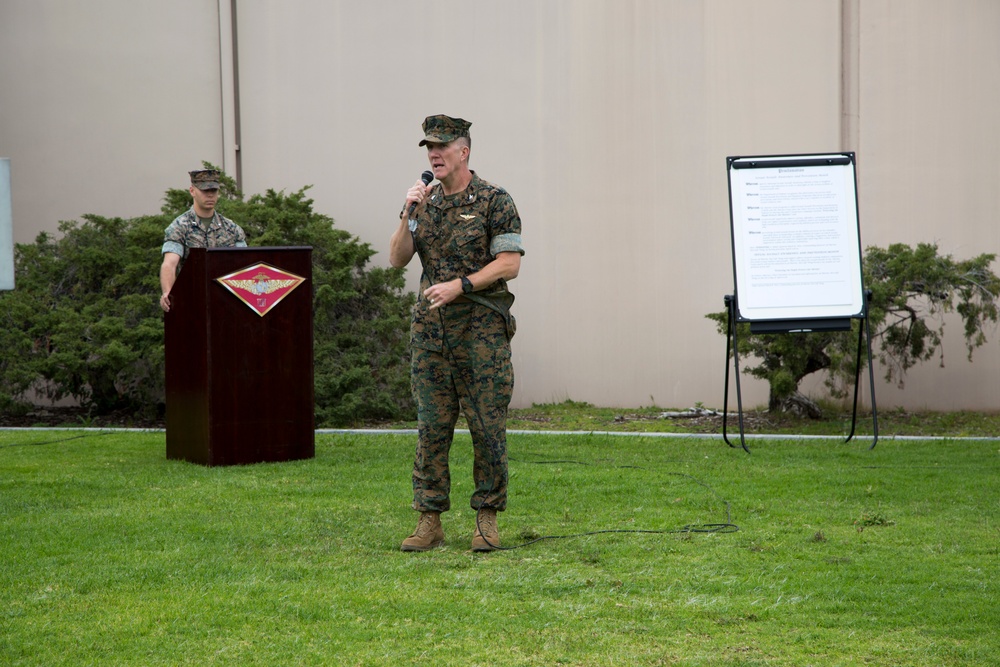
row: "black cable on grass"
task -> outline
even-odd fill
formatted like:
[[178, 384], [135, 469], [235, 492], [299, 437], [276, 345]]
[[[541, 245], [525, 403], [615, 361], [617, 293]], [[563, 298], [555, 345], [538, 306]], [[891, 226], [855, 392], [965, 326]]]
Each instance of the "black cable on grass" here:
[[[736, 533], [740, 528], [731, 521], [731, 507], [729, 502], [724, 499], [710, 486], [704, 482], [692, 476], [682, 473], [668, 472], [664, 474], [686, 478], [705, 488], [725, 505], [725, 523], [689, 524], [676, 529], [612, 529], [598, 530], [565, 535], [551, 535], [538, 537], [514, 546], [503, 546], [487, 543], [496, 550], [507, 551], [518, 549], [546, 540], [566, 539], [605, 534], [668, 534], [701, 533]], [[508, 457], [508, 461], [541, 465], [566, 464], [589, 466], [596, 464], [573, 460], [521, 461]], [[610, 467], [615, 468], [644, 470], [643, 466], [625, 465], [615, 465]], [[478, 510], [476, 516], [477, 528], [482, 535], [479, 523], [479, 514]]]
[[61, 443], [83, 438], [103, 436], [114, 434], [114, 431], [104, 431], [106, 432], [86, 433], [58, 439], [35, 442], [23, 442], [0, 445], [0, 448], [6, 448], [26, 446], [40, 446]]

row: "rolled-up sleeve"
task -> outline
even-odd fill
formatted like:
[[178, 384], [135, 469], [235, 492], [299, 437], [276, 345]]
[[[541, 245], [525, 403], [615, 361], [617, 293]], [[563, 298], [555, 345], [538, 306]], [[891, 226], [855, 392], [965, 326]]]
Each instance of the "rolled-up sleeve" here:
[[519, 214], [510, 195], [506, 191], [501, 189], [498, 196], [493, 200], [491, 208], [491, 232], [490, 253], [494, 256], [502, 252], [517, 252], [523, 255], [524, 251], [521, 238], [521, 222]]
[[169, 252], [177, 254], [183, 258], [185, 253], [185, 248], [181, 243], [174, 241], [165, 241], [162, 247], [161, 254], [164, 254]]
[[517, 233], [505, 233], [493, 237], [490, 246], [490, 251], [493, 256], [503, 252], [517, 252], [524, 256], [524, 251], [521, 239], [521, 235]]

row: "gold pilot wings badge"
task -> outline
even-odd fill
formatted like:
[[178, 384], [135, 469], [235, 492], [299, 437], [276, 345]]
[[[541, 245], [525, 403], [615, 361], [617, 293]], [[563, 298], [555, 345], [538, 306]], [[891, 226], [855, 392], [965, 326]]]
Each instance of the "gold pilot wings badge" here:
[[262, 317], [302, 283], [306, 279], [264, 263], [260, 263], [215, 279], [223, 286]]
[[460, 217], [467, 221], [469, 221], [474, 219], [478, 216], [475, 215], [461, 214]]

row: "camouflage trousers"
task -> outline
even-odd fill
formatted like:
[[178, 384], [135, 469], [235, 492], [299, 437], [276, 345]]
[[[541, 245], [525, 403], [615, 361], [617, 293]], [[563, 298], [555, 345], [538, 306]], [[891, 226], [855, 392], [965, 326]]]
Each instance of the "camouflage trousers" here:
[[[419, 511], [443, 512], [450, 509], [450, 487], [449, 454], [460, 409], [467, 419], [473, 443], [473, 479], [475, 486], [470, 505], [477, 510], [482, 506], [502, 511], [506, 508], [508, 475], [506, 444], [506, 419], [514, 382], [510, 346], [502, 317], [481, 307], [469, 304], [451, 304], [449, 316], [441, 317], [445, 328], [443, 352], [413, 348], [411, 362], [412, 387], [418, 410], [419, 432], [412, 478], [414, 495], [413, 508]], [[470, 316], [454, 317], [467, 312]]]

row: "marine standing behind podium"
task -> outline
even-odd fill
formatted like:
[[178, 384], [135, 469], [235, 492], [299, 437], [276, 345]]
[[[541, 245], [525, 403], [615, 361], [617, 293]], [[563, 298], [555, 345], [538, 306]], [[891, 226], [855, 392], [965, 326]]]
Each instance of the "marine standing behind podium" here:
[[179, 216], [165, 229], [162, 250], [163, 260], [160, 270], [161, 296], [158, 303], [165, 312], [170, 311], [170, 292], [176, 279], [182, 259], [186, 259], [190, 248], [232, 247], [247, 247], [245, 233], [240, 226], [219, 214], [215, 209], [219, 196], [219, 172], [215, 170], [199, 170], [189, 172], [191, 180], [189, 191], [193, 200], [192, 208]]
[[450, 509], [450, 479], [448, 457], [460, 408], [464, 412], [472, 435], [474, 455], [472, 508], [478, 512], [472, 544], [473, 551], [490, 551], [501, 545], [495, 515], [506, 508], [507, 488], [506, 418], [513, 387], [510, 343], [515, 323], [509, 308], [514, 299], [506, 284], [518, 274], [522, 255], [521, 222], [512, 199], [505, 190], [480, 178], [468, 165], [471, 143], [468, 121], [437, 114], [424, 119], [422, 140], [437, 184], [429, 187], [420, 180], [408, 190], [399, 226], [390, 239], [390, 262], [395, 268], [406, 266], [416, 253], [423, 265], [418, 300], [413, 310], [411, 326], [411, 379], [418, 410], [419, 433], [413, 472], [413, 508], [421, 513], [416, 530], [401, 543], [402, 551], [425, 551], [445, 543], [439, 514]]

